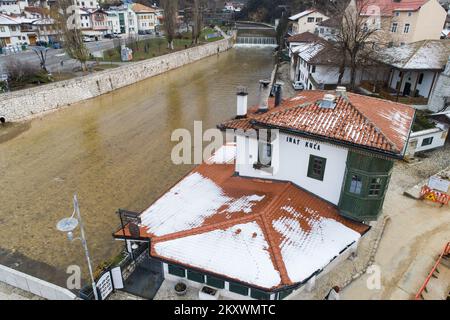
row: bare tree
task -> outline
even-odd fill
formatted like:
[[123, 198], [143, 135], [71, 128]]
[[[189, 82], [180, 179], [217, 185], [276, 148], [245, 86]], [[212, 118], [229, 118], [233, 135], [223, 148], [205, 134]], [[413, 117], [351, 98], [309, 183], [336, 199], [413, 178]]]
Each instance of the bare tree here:
[[40, 66], [42, 70], [48, 73], [48, 71], [46, 67], [47, 56], [48, 48], [40, 46], [36, 47], [34, 47], [32, 48], [38, 57], [40, 62]]
[[83, 34], [79, 27], [79, 15], [72, 3], [72, 0], [58, 0], [56, 6], [57, 11], [53, 11], [53, 17], [63, 40], [64, 44], [64, 48], [66, 52], [70, 57], [79, 61], [83, 71], [87, 71], [87, 62], [90, 56], [90, 53], [83, 41]]
[[193, 14], [193, 23], [192, 36], [192, 40], [193, 44], [198, 44], [199, 42], [199, 38], [201, 34], [203, 24], [202, 9], [203, 8], [201, 0], [193, 0], [193, 4], [192, 8]]
[[162, 4], [164, 9], [164, 24], [165, 34], [168, 44], [168, 48], [172, 50], [174, 49], [174, 43], [173, 43], [176, 31], [178, 15], [178, 0], [162, 0]]
[[342, 17], [342, 22], [339, 27], [335, 36], [336, 41], [335, 45], [341, 55], [340, 60], [338, 84], [342, 83], [343, 78], [347, 65], [350, 70], [350, 89], [354, 91], [356, 84], [357, 70], [374, 64], [374, 59], [377, 54], [377, 48], [384, 43], [383, 34], [380, 29], [381, 25], [381, 13], [383, 8], [375, 7], [372, 0], [352, 0], [348, 3], [340, 2], [335, 3], [335, 14]]

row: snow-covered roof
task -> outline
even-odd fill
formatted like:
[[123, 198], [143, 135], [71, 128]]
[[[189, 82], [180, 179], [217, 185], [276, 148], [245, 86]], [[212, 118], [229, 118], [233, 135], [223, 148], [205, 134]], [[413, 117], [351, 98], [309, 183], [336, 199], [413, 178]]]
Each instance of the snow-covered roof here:
[[0, 25], [16, 25], [20, 24], [19, 22], [12, 18], [4, 14], [0, 14]]
[[[265, 181], [234, 176], [234, 164], [201, 164], [141, 214], [140, 237], [151, 238], [151, 255], [165, 261], [204, 271], [233, 281], [237, 281], [266, 290], [302, 282], [327, 265], [346, 248], [360, 238], [368, 229], [366, 225], [348, 220], [340, 216], [335, 206], [287, 182]], [[126, 228], [116, 233], [118, 237], [131, 235]], [[230, 148], [224, 148], [221, 153], [226, 155]]]
[[295, 21], [301, 18], [317, 11], [318, 10], [313, 9], [309, 9], [301, 12], [290, 17], [289, 16], [289, 20], [294, 21]]
[[412, 43], [401, 46], [388, 48], [383, 50], [380, 55], [380, 60], [385, 63], [399, 69], [416, 70], [437, 70], [444, 69], [450, 54], [450, 40], [446, 39], [444, 40], [425, 40]]

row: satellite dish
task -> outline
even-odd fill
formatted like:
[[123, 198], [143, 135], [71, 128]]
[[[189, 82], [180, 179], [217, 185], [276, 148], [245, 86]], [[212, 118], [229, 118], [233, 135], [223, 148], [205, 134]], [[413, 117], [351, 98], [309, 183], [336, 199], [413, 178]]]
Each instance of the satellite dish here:
[[58, 222], [56, 226], [59, 231], [65, 232], [69, 232], [74, 230], [78, 225], [78, 220], [74, 218], [64, 218]]

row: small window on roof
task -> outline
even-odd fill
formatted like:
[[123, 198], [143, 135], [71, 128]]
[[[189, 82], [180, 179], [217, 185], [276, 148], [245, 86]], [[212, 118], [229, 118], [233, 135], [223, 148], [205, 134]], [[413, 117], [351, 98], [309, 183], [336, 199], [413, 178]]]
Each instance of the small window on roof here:
[[186, 270], [185, 269], [174, 265], [169, 264], [168, 267], [168, 273], [174, 275], [181, 277], [185, 277], [187, 275], [185, 274]]
[[229, 291], [235, 293], [245, 296], [249, 296], [248, 295], [249, 288], [243, 285], [236, 283], [230, 282], [229, 285]]

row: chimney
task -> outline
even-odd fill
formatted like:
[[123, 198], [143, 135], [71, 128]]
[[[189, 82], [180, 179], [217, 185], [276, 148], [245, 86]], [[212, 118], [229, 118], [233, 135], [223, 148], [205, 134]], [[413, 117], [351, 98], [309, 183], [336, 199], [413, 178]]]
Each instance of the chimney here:
[[281, 104], [282, 100], [282, 84], [280, 83], [276, 83], [275, 86], [275, 107], [277, 107]]
[[266, 112], [268, 109], [268, 100], [270, 93], [270, 85], [271, 81], [266, 79], [264, 80], [260, 80], [260, 101], [259, 108], [258, 112]]
[[329, 94], [325, 94], [323, 98], [319, 103], [319, 107], [321, 108], [328, 109], [334, 109], [336, 104], [335, 101], [336, 98], [335, 95]]
[[346, 87], [344, 86], [337, 86], [336, 91], [336, 96], [338, 97], [347, 98], [347, 96]]
[[240, 87], [237, 87], [237, 114], [236, 118], [245, 118], [247, 114], [247, 101], [248, 95], [247, 88], [242, 86], [238, 86]]

